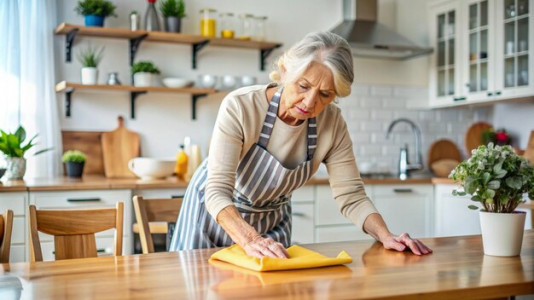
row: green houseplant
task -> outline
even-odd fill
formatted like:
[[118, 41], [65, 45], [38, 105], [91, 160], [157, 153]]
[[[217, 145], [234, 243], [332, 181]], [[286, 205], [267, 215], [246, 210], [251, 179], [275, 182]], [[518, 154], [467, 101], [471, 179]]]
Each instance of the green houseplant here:
[[[0, 151], [6, 156], [7, 164], [7, 169], [6, 176], [8, 180], [15, 180], [22, 179], [26, 170], [26, 161], [24, 157], [27, 151], [34, 147], [36, 144], [35, 140], [37, 136], [37, 134], [24, 144], [26, 137], [26, 130], [20, 125], [14, 133], [10, 133], [0, 130]], [[37, 155], [52, 149], [43, 149], [36, 152], [34, 155]]]
[[164, 25], [165, 31], [170, 32], [181, 32], [181, 19], [185, 17], [185, 4], [183, 0], [161, 0], [160, 10], [164, 18]]
[[[514, 210], [523, 202], [523, 195], [526, 193], [530, 199], [534, 199], [534, 167], [530, 165], [526, 159], [516, 154], [510, 146], [495, 146], [491, 143], [487, 146], [483, 145], [472, 151], [472, 157], [460, 163], [451, 173], [449, 177], [460, 183], [462, 189], [453, 190], [453, 195], [463, 196], [470, 194], [472, 200], [476, 202], [481, 206], [480, 217], [481, 228], [485, 253], [489, 255], [504, 256], [514, 256], [519, 254], [521, 247], [522, 237], [525, 218], [525, 213]], [[469, 205], [470, 209], [479, 209], [478, 205]]]
[[85, 26], [90, 26], [103, 27], [104, 23], [104, 19], [109, 16], [118, 17], [115, 13], [116, 6], [112, 2], [104, 0], [84, 0], [78, 2], [77, 6], [75, 7], [75, 11], [79, 14], [84, 16]]
[[88, 157], [82, 152], [78, 150], [69, 150], [64, 153], [62, 157], [62, 162], [65, 163], [68, 177], [81, 177], [83, 173], [84, 165]]
[[98, 80], [98, 65], [102, 58], [102, 53], [104, 49], [103, 47], [98, 48], [96, 47], [90, 46], [80, 51], [78, 58], [79, 62], [82, 64], [81, 75], [81, 80], [82, 84], [93, 85], [97, 84]]
[[134, 63], [131, 70], [133, 75], [134, 86], [142, 87], [159, 85], [158, 82], [158, 75], [160, 74], [160, 70], [150, 61], [141, 61]]

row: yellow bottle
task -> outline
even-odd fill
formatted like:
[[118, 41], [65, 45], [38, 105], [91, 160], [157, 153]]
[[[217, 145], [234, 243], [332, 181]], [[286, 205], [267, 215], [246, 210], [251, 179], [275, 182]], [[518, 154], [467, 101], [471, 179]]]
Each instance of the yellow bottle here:
[[176, 160], [175, 171], [177, 178], [181, 180], [185, 180], [185, 176], [187, 172], [188, 166], [188, 155], [185, 153], [184, 148], [184, 144], [180, 145], [181, 150], [177, 153]]

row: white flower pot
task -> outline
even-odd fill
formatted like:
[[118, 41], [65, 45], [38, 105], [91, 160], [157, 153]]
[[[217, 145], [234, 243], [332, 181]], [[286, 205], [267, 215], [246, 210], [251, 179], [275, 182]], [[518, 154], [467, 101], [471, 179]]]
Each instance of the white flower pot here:
[[525, 212], [517, 211], [513, 213], [493, 213], [480, 211], [480, 223], [483, 242], [484, 254], [494, 256], [515, 256], [520, 255], [523, 236], [526, 213]]
[[96, 85], [98, 81], [98, 69], [93, 67], [83, 67], [81, 70], [81, 80], [82, 84], [87, 85]]
[[133, 77], [134, 82], [134, 86], [139, 87], [160, 86], [159, 82], [159, 78], [157, 74], [155, 74], [144, 72], [139, 72], [134, 74], [134, 79]]

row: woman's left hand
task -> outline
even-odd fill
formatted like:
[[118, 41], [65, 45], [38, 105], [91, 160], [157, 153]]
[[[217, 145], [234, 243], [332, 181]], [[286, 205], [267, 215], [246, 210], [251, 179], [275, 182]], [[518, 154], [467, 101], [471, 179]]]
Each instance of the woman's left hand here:
[[432, 253], [432, 250], [425, 245], [420, 241], [416, 239], [411, 238], [408, 233], [403, 233], [402, 235], [396, 236], [392, 234], [380, 240], [381, 241], [385, 249], [391, 249], [399, 251], [405, 251], [407, 247], [412, 252], [417, 255], [423, 255], [427, 254]]

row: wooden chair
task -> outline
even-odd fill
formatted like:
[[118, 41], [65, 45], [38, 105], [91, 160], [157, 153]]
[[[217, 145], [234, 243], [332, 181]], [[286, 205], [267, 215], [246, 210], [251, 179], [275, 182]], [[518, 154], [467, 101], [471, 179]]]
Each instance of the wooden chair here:
[[13, 210], [8, 210], [2, 215], [0, 215], [0, 263], [9, 263], [10, 251], [11, 240], [13, 223]]
[[151, 234], [154, 230], [151, 230], [151, 226], [150, 222], [176, 222], [182, 204], [183, 198], [151, 199], [145, 199], [141, 196], [134, 196], [133, 199], [134, 209], [138, 225], [139, 235], [143, 254], [155, 252], [154, 245]]
[[95, 237], [95, 233], [114, 228], [116, 229], [115, 236], [115, 245], [114, 256], [122, 256], [123, 224], [123, 202], [118, 202], [115, 208], [96, 209], [62, 210], [37, 210], [34, 205], [30, 205], [29, 209], [30, 233], [30, 248], [31, 262], [42, 261], [43, 257], [38, 233], [39, 231], [54, 236], [55, 258], [57, 260], [92, 257], [97, 257], [97, 251]]

